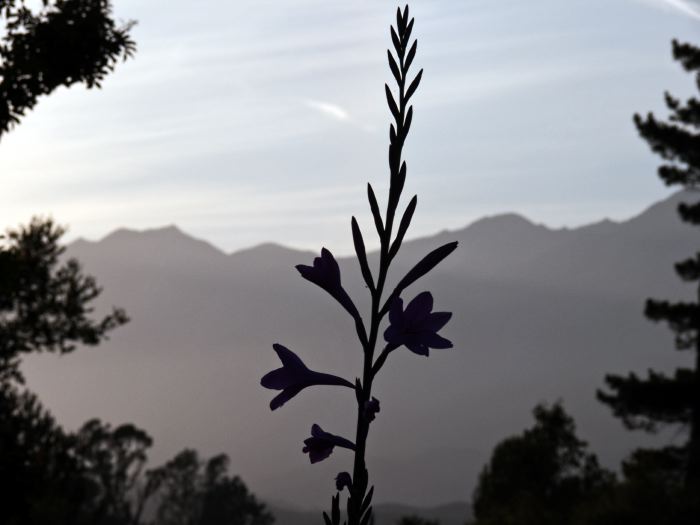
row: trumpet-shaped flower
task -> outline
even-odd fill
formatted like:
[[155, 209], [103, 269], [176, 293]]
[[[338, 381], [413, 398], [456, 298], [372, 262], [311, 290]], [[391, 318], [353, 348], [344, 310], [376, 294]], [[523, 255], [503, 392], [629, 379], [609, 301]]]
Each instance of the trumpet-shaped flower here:
[[453, 347], [451, 342], [436, 333], [448, 322], [452, 315], [450, 312], [432, 312], [433, 304], [433, 298], [429, 291], [419, 293], [403, 310], [403, 302], [401, 298], [395, 298], [391, 305], [389, 312], [390, 325], [384, 333], [385, 340], [391, 345], [399, 346], [404, 345], [411, 351], [419, 355], [429, 356], [429, 348], [442, 349]]
[[281, 360], [283, 366], [266, 374], [261, 380], [261, 385], [266, 388], [283, 391], [270, 402], [270, 408], [274, 410], [280, 407], [306, 387], [317, 385], [331, 385], [344, 386], [355, 389], [354, 385], [345, 379], [329, 374], [312, 371], [305, 365], [297, 355], [287, 348], [279, 344], [274, 344], [273, 348]]
[[311, 437], [304, 440], [303, 452], [309, 454], [310, 463], [316, 463], [325, 459], [331, 454], [335, 446], [349, 449], [355, 451], [355, 444], [345, 438], [323, 431], [317, 424], [313, 424], [311, 431]]
[[313, 266], [301, 265], [295, 267], [304, 278], [324, 289], [332, 296], [356, 319], [359, 315], [357, 309], [347, 293], [341, 285], [341, 278], [339, 266], [331, 252], [324, 247], [321, 252], [321, 257], [314, 257]]

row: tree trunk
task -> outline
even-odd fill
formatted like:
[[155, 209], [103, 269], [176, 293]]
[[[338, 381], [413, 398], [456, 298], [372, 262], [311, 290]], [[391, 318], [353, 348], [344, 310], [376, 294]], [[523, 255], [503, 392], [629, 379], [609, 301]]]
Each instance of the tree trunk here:
[[[687, 488], [692, 490], [696, 489], [700, 489], [700, 312], [696, 316], [696, 336], [695, 355], [696, 359], [691, 403], [692, 405], [690, 436], [688, 447], [688, 464], [685, 482]], [[698, 305], [700, 309], [700, 285], [698, 291]]]

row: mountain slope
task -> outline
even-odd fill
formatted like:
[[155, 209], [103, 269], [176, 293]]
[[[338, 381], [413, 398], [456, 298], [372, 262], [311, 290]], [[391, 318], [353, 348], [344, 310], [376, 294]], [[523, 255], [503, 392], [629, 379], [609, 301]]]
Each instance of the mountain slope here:
[[[530, 411], [537, 402], [562, 399], [579, 424], [580, 433], [607, 464], [614, 465], [634, 446], [655, 440], [627, 433], [594, 398], [606, 373], [653, 368], [668, 369], [690, 358], [670, 351], [672, 340], [665, 328], [650, 324], [641, 316], [645, 297], [690, 297], [692, 291], [674, 277], [672, 263], [698, 250], [697, 232], [679, 222], [674, 212], [681, 195], [675, 195], [621, 224], [605, 221], [582, 228], [553, 230], [515, 215], [488, 217], [463, 229], [405, 243], [389, 282], [395, 282], [430, 249], [450, 240], [460, 240], [460, 248], [436, 271], [409, 289], [407, 299], [424, 289], [433, 291], [436, 309], [455, 312], [444, 332], [456, 348], [432, 353], [426, 360], [403, 349], [394, 353], [375, 386], [383, 408], [373, 428], [368, 451], [378, 502], [396, 501], [424, 506], [469, 499], [479, 470], [497, 441], [530, 425]], [[311, 368], [355, 378], [362, 364], [351, 321], [330, 297], [298, 276], [293, 264], [311, 264], [314, 254], [269, 244], [228, 255], [173, 228], [140, 233], [120, 231], [96, 243], [78, 242], [69, 249], [104, 286], [101, 308], [114, 303], [125, 307], [133, 320], [101, 348], [80, 350], [66, 357], [36, 356], [26, 364], [29, 383], [69, 427], [96, 415], [114, 422], [131, 421], [149, 430], [155, 439], [154, 461], [162, 461], [187, 445], [208, 454], [225, 451], [232, 456], [232, 466], [262, 497], [314, 506], [331, 492], [336, 472], [348, 469], [348, 456], [337, 450], [326, 463], [310, 466], [300, 447], [313, 422], [339, 435], [352, 435], [354, 418], [352, 394], [327, 387], [307, 390], [274, 414], [267, 406], [274, 393], [259, 387], [259, 377], [279, 364], [270, 345], [279, 341], [297, 352]], [[362, 312], [369, 306], [356, 261], [341, 259], [343, 281]], [[666, 444], [673, 435], [658, 437]]]

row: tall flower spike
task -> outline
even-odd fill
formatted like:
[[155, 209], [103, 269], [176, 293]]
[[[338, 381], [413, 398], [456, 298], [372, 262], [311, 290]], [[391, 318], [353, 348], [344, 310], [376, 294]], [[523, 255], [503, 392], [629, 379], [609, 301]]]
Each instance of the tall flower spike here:
[[433, 298], [429, 291], [421, 293], [412, 300], [404, 311], [402, 298], [395, 298], [391, 306], [389, 313], [390, 326], [385, 330], [384, 337], [387, 342], [397, 346], [404, 345], [415, 354], [429, 356], [429, 348], [443, 349], [452, 347], [452, 343], [436, 333], [448, 322], [452, 315], [450, 312], [432, 312], [433, 304]]
[[303, 452], [309, 454], [310, 463], [316, 463], [325, 459], [331, 454], [335, 446], [344, 448], [355, 451], [355, 447], [354, 443], [342, 437], [323, 431], [319, 425], [313, 424], [311, 431], [311, 437], [304, 440], [304, 445]]
[[359, 314], [354, 304], [347, 293], [341, 285], [341, 279], [340, 270], [337, 262], [330, 251], [323, 247], [320, 257], [316, 257], [313, 262], [313, 266], [301, 265], [295, 267], [304, 278], [324, 289], [342, 305], [355, 319], [359, 319]]
[[354, 385], [345, 379], [329, 374], [316, 372], [309, 369], [296, 354], [282, 345], [274, 343], [273, 348], [278, 355], [283, 366], [266, 374], [261, 380], [261, 385], [266, 388], [283, 391], [270, 402], [270, 408], [274, 410], [280, 407], [306, 387], [317, 385], [331, 385], [344, 386], [354, 389]]

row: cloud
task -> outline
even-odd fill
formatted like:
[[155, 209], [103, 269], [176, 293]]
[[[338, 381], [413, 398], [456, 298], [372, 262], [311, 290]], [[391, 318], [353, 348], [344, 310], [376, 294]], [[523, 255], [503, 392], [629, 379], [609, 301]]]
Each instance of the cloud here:
[[696, 2], [689, 0], [653, 0], [653, 3], [660, 4], [674, 9], [681, 12], [690, 17], [700, 20], [700, 5]]
[[307, 100], [303, 103], [308, 107], [313, 109], [336, 120], [343, 121], [348, 121], [350, 117], [347, 111], [338, 105], [326, 102], [314, 100]]

